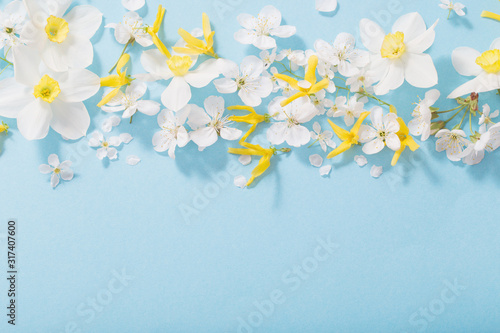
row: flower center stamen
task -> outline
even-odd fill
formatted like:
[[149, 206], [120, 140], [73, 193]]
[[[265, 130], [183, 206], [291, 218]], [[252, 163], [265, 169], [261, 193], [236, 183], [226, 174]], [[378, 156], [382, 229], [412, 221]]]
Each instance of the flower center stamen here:
[[382, 44], [381, 52], [382, 58], [396, 59], [400, 58], [406, 51], [406, 47], [404, 43], [404, 33], [398, 31], [398, 32], [394, 33], [390, 33], [386, 35]]
[[183, 56], [173, 55], [168, 61], [167, 59], [167, 64], [169, 68], [173, 73], [176, 76], [183, 76], [188, 73], [189, 69], [190, 69], [193, 62], [189, 56]]
[[37, 98], [42, 98], [46, 103], [51, 103], [57, 98], [61, 91], [60, 88], [59, 83], [46, 74], [40, 80], [38, 85], [34, 87], [34, 96]]
[[492, 50], [490, 50], [485, 52], [480, 56], [476, 59], [476, 64], [482, 67], [482, 69], [488, 73], [497, 74], [500, 70], [500, 50], [496, 49]]
[[66, 20], [51, 15], [47, 20], [47, 24], [45, 28], [45, 31], [49, 40], [58, 43], [62, 43], [66, 38], [69, 32], [69, 26]]

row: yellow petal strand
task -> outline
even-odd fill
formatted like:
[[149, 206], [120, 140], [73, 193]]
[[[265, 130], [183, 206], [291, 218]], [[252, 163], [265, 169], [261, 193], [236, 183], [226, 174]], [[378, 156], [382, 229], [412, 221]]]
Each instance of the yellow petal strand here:
[[369, 112], [362, 112], [360, 116], [355, 124], [351, 130], [351, 134], [352, 133], [357, 135], [361, 126], [363, 122], [368, 116], [371, 113]]
[[292, 102], [297, 99], [302, 97], [307, 96], [307, 93], [303, 92], [299, 92], [295, 94], [282, 101], [280, 104], [283, 108], [284, 107]]
[[297, 90], [301, 90], [301, 89], [298, 84], [298, 82], [297, 80], [286, 75], [276, 73], [274, 75], [276, 78], [286, 82], [291, 85], [293, 89]]
[[229, 148], [228, 151], [230, 154], [241, 155], [262, 156], [263, 154], [263, 152], [247, 148]]
[[165, 10], [162, 5], [159, 5], [157, 14], [156, 19], [153, 26], [153, 31], [155, 34], [158, 33], [164, 18]]
[[402, 153], [405, 149], [406, 147], [405, 145], [401, 145], [401, 148], [394, 153], [393, 158], [391, 162], [391, 165], [394, 166], [396, 165]]
[[123, 54], [120, 58], [117, 64], [117, 72], [120, 76], [122, 73], [122, 71], [124, 67], [129, 61], [130, 59], [130, 55], [128, 54]]
[[409, 134], [409, 130], [404, 121], [401, 117], [398, 117], [397, 120], [399, 124], [400, 128], [400, 129], [397, 133], [398, 136], [408, 136]]
[[390, 105], [390, 112], [396, 114], [397, 116], [397, 110], [395, 106], [394, 105]]
[[254, 146], [250, 144], [245, 142], [248, 137], [256, 130], [257, 126], [256, 124], [255, 124], [251, 126], [251, 127], [243, 137], [239, 140], [239, 144], [247, 148], [254, 149], [257, 147], [252, 147]]
[[153, 42], [155, 45], [166, 57], [170, 59], [171, 57], [171, 55], [167, 48], [155, 33], [150, 32]]
[[481, 17], [493, 19], [499, 21], [500, 21], [500, 15], [492, 12], [487, 11], [483, 11], [481, 15]]
[[120, 87], [118, 87], [113, 90], [101, 100], [97, 106], [100, 107], [101, 107], [107, 104], [117, 95], [120, 90]]
[[203, 51], [194, 49], [194, 48], [175, 47], [172, 47], [172, 48], [174, 52], [179, 54], [194, 55], [198, 55], [203, 53]]
[[116, 75], [111, 75], [100, 79], [101, 85], [101, 87], [117, 87], [121, 85], [122, 80], [120, 76]]
[[194, 37], [188, 32], [185, 30], [181, 28], [178, 31], [178, 33], [185, 42], [189, 45], [193, 46], [197, 48], [204, 49], [205, 45], [204, 45], [203, 41], [200, 40]]
[[206, 42], [207, 46], [206, 44], [207, 49], [212, 49], [211, 51], [213, 52], [214, 39], [215, 32], [213, 31], [208, 37], [206, 40]]
[[244, 110], [248, 111], [252, 113], [256, 113], [255, 109], [249, 106], [240, 105], [236, 105], [234, 106], [230, 106], [226, 108], [231, 111], [232, 110]]
[[339, 155], [343, 153], [351, 148], [352, 144], [349, 142], [344, 141], [335, 149], [331, 152], [329, 154], [326, 158], [330, 159]]
[[409, 147], [411, 151], [415, 151], [420, 148], [420, 147], [413, 138], [414, 137], [408, 136], [407, 137], [405, 141], [406, 146], [408, 146]]
[[329, 80], [325, 78], [321, 81], [313, 86], [309, 91], [309, 94], [314, 94], [324, 89], [328, 88], [329, 84]]
[[343, 141], [344, 141], [348, 139], [350, 133], [347, 130], [343, 129], [328, 119], [328, 121], [333, 130], [338, 137]]
[[270, 166], [270, 158], [271, 160], [272, 152], [271, 154], [267, 154], [262, 157], [259, 162], [259, 163], [256, 168], [252, 171], [252, 175], [250, 179], [247, 183], [247, 186], [250, 186], [256, 178], [262, 175]]
[[316, 82], [316, 70], [318, 63], [318, 57], [314, 55], [310, 57], [308, 61], [308, 67], [307, 71], [305, 75], [305, 80], [311, 83], [311, 85], [314, 85]]
[[212, 33], [211, 27], [208, 15], [205, 13], [203, 13], [202, 16], [202, 24], [205, 41], [206, 39], [207, 43]]

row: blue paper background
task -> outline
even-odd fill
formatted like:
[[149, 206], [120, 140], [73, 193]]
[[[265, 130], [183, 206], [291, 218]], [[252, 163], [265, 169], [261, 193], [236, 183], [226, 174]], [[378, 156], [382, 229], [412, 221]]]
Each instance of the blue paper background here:
[[[136, 139], [121, 149], [119, 161], [103, 164], [83, 139], [80, 143], [65, 142], [53, 132], [41, 142], [27, 142], [17, 131], [14, 120], [7, 120], [12, 129], [7, 138], [1, 138], [0, 181], [0, 268], [6, 271], [6, 218], [17, 218], [19, 226], [18, 247], [19, 276], [18, 323], [15, 329], [6, 324], [6, 280], [0, 279], [0, 332], [404, 332], [496, 332], [500, 328], [499, 204], [498, 151], [473, 168], [446, 160], [445, 154], [435, 152], [433, 138], [422, 144], [422, 148], [411, 157], [406, 153], [395, 168], [390, 168], [390, 152], [369, 158], [369, 165], [359, 169], [352, 158], [361, 151], [351, 151], [333, 162], [334, 168], [329, 178], [322, 178], [308, 162], [308, 155], [321, 152], [319, 148], [302, 148], [273, 160], [273, 166], [251, 191], [238, 189], [231, 183], [234, 175], [249, 175], [252, 168], [239, 165], [236, 157], [226, 153], [228, 143], [220, 142], [200, 154], [193, 143], [178, 152], [176, 162], [152, 150], [151, 137], [158, 129], [156, 117], [136, 116], [132, 125], [125, 121], [112, 133], [129, 132]], [[280, 9], [287, 24], [296, 25], [298, 32], [293, 38], [278, 40], [279, 48], [310, 49], [317, 37], [331, 42], [342, 31], [357, 35], [359, 19], [368, 18], [377, 21], [388, 31], [398, 16], [417, 10], [430, 26], [439, 17], [436, 40], [430, 51], [439, 73], [441, 97], [437, 106], [447, 110], [455, 104], [443, 97], [468, 79], [457, 75], [450, 61], [451, 50], [459, 46], [469, 46], [484, 52], [497, 36], [500, 23], [480, 18], [481, 9], [500, 12], [498, 0], [463, 0], [468, 15], [446, 20], [447, 12], [438, 7], [439, 0], [391, 1], [339, 0], [339, 8], [333, 15], [317, 13], [313, 0], [292, 1], [191, 0], [161, 2], [167, 9], [162, 35], [171, 46], [177, 39], [176, 29], [201, 27], [201, 12], [209, 14], [216, 33], [217, 53], [238, 62], [248, 54], [258, 54], [257, 48], [238, 44], [232, 37], [239, 27], [236, 17], [239, 13], [257, 14], [263, 6], [271, 3]], [[95, 58], [91, 70], [102, 76], [116, 60], [123, 47], [114, 40], [112, 30], [101, 28], [94, 38]], [[48, 177], [37, 170], [52, 152], [74, 161], [75, 179], [51, 190]], [[403, 117], [409, 121], [413, 103], [427, 91], [406, 85], [383, 99], [393, 102]], [[103, 25], [120, 21], [125, 11], [118, 1], [80, 1], [76, 4], [93, 4], [105, 14]], [[101, 93], [86, 103], [93, 120], [89, 133], [99, 127], [108, 115], [96, 108]], [[325, 261], [314, 260], [321, 239], [339, 245]], [[255, 302], [266, 303], [278, 290], [283, 294], [273, 311], [259, 310]], [[138, 11], [152, 24], [159, 1], [149, 0], [146, 8]], [[194, 92], [193, 102], [202, 105], [203, 99], [217, 92], [213, 85]], [[142, 50], [138, 45], [132, 48], [132, 73], [143, 73], [139, 60]], [[124, 271], [134, 278], [119, 289], [114, 276]], [[384, 166], [385, 173], [376, 181], [368, 172], [372, 164]], [[492, 93], [480, 97], [495, 109], [500, 107], [500, 98]], [[124, 159], [133, 153], [143, 160], [137, 167], [128, 166]], [[162, 84], [152, 85], [151, 97], [156, 99], [164, 88]], [[238, 96], [224, 95], [227, 105], [240, 104]], [[446, 283], [456, 283], [466, 288], [454, 293]], [[195, 214], [186, 219], [180, 212], [189, 206]], [[293, 272], [295, 266], [304, 264], [310, 273]], [[435, 312], [427, 317], [418, 312], [430, 307]], [[97, 298], [101, 305], [93, 309], [87, 303]], [[8, 2], [0, 0], [0, 8]]]

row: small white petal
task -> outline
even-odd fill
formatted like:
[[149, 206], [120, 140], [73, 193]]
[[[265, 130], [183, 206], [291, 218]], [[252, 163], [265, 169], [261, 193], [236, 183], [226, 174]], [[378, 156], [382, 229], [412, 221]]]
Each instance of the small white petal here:
[[358, 166], [362, 167], [366, 165], [368, 163], [366, 157], [362, 155], [357, 155], [354, 157], [354, 161], [358, 164]]
[[252, 161], [252, 157], [249, 155], [241, 155], [238, 160], [241, 164], [245, 166], [250, 164]]
[[53, 173], [51, 177], [51, 186], [54, 188], [58, 185], [60, 180], [58, 175], [54, 173]]
[[39, 171], [43, 174], [48, 174], [52, 172], [53, 172], [53, 168], [50, 166], [46, 164], [43, 164], [39, 166]]
[[125, 144], [126, 144], [130, 143], [133, 139], [133, 137], [128, 133], [122, 133], [121, 135], [120, 133], [120, 137], [119, 135], [121, 141]]
[[239, 175], [241, 176], [237, 176], [234, 178], [234, 182], [235, 186], [239, 187], [240, 188], [245, 188], [247, 183], [247, 181], [246, 177]]
[[145, 0], [122, 0], [122, 4], [127, 10], [132, 11], [136, 11], [142, 8], [145, 4]]
[[309, 156], [309, 160], [311, 164], [312, 165], [319, 168], [322, 164], [323, 163], [323, 159], [320, 155], [316, 154]]
[[127, 157], [126, 161], [128, 165], [134, 166], [138, 164], [141, 160], [140, 158], [134, 155], [131, 155]]
[[383, 167], [381, 166], [377, 166], [373, 165], [371, 169], [370, 174], [372, 177], [377, 178], [381, 176], [383, 172]]
[[322, 166], [319, 170], [321, 176], [328, 176], [330, 173], [332, 169], [332, 166], [330, 165], [324, 165], [326, 166]]

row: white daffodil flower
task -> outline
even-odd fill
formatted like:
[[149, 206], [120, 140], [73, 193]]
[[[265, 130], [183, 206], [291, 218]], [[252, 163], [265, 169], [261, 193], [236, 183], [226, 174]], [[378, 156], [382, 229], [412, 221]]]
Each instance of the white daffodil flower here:
[[421, 136], [421, 141], [425, 141], [429, 138], [431, 131], [432, 112], [431, 108], [434, 104], [440, 97], [440, 92], [436, 89], [434, 89], [429, 91], [425, 94], [425, 98], [419, 102], [413, 111], [412, 114], [413, 119], [408, 123], [408, 127], [412, 135], [417, 136]]
[[374, 72], [378, 82], [373, 91], [378, 95], [383, 95], [400, 87], [405, 80], [413, 86], [420, 88], [430, 88], [438, 83], [438, 75], [431, 56], [424, 53], [433, 43], [435, 38], [435, 33], [434, 29], [438, 22], [437, 20], [428, 30], [422, 16], [415, 12], [401, 16], [394, 24], [391, 33], [385, 34], [384, 30], [376, 23], [367, 19], [361, 20], [360, 25], [361, 39], [364, 45], [371, 53], [370, 69]]
[[135, 41], [144, 47], [150, 47], [153, 43], [151, 36], [147, 32], [145, 25], [144, 27], [143, 20], [138, 13], [134, 12], [129, 12], [123, 16], [123, 23], [110, 23], [104, 27], [114, 29], [114, 36], [118, 43], [123, 44], [131, 43]]
[[296, 33], [296, 28], [293, 26], [285, 25], [281, 26], [282, 17], [280, 11], [272, 5], [268, 5], [262, 9], [257, 18], [249, 14], [242, 14], [238, 15], [237, 20], [244, 29], [237, 31], [234, 35], [235, 40], [243, 44], [252, 44], [256, 47], [262, 50], [271, 49], [276, 47], [276, 41], [272, 36], [283, 38], [288, 38], [292, 36]]
[[386, 146], [395, 151], [399, 150], [401, 146], [401, 142], [397, 134], [400, 128], [400, 126], [397, 120], [397, 115], [393, 113], [383, 114], [382, 108], [377, 106], [372, 109], [370, 115], [372, 125], [361, 125], [359, 137], [359, 142], [364, 143], [362, 150], [364, 153], [369, 155], [378, 153]]
[[51, 174], [51, 185], [54, 189], [58, 185], [61, 179], [68, 181], [72, 180], [74, 176], [73, 170], [71, 168], [72, 162], [68, 160], [60, 163], [59, 158], [57, 154], [51, 154], [48, 158], [48, 164], [43, 164], [39, 166], [39, 171], [43, 174]]
[[8, 61], [12, 61], [12, 53], [10, 52], [12, 48], [23, 43], [22, 39], [20, 36], [25, 23], [27, 12], [22, 0], [15, 0], [6, 5], [3, 11], [0, 10], [0, 49], [4, 48], [4, 52]]
[[439, 139], [436, 142], [436, 151], [441, 152], [446, 150], [447, 156], [449, 160], [457, 162], [461, 160], [464, 149], [472, 143], [466, 139], [466, 135], [464, 131], [459, 129], [455, 129], [451, 131], [447, 129], [442, 129], [436, 133], [435, 137]]
[[475, 78], [462, 85], [453, 91], [448, 97], [453, 99], [473, 92], [478, 93], [500, 89], [500, 38], [496, 38], [492, 43], [488, 51], [481, 53], [469, 47], [460, 47], [454, 50], [452, 54], [452, 60], [455, 70], [460, 74], [464, 76], [475, 76]]
[[[338, 109], [333, 115], [333, 117], [344, 117], [344, 121], [347, 126], [352, 126], [354, 123], [356, 118], [358, 118], [364, 110], [364, 103], [358, 100], [356, 96], [352, 96], [349, 100], [347, 104], [345, 105], [340, 104], [340, 107]], [[343, 100], [339, 100], [342, 104]]]
[[33, 48], [32, 52], [38, 52], [46, 65], [53, 70], [59, 72], [64, 72], [72, 68], [82, 69], [91, 65], [93, 60], [93, 47], [90, 41], [102, 23], [102, 13], [94, 7], [89, 5], [75, 6], [69, 12], [65, 14], [72, 2], [71, 0], [64, 0], [52, 1], [49, 6], [45, 0], [24, 0], [30, 20], [23, 30], [23, 38], [28, 46]]
[[190, 139], [202, 149], [212, 145], [217, 141], [219, 136], [226, 140], [234, 141], [240, 138], [242, 134], [241, 130], [230, 127], [232, 123], [228, 118], [230, 116], [224, 116], [225, 108], [225, 103], [223, 97], [211, 96], [205, 100], [204, 104], [205, 110], [195, 105], [193, 105], [188, 117], [188, 124], [193, 130], [190, 134]]
[[453, 10], [459, 16], [464, 16], [465, 14], [466, 13], [462, 10], [466, 8], [464, 7], [466, 6], [461, 3], [457, 2], [454, 2], [450, 0], [441, 0], [441, 4], [438, 6], [449, 11], [449, 15]]
[[310, 131], [310, 133], [311, 139], [320, 144], [322, 150], [325, 152], [327, 151], [327, 146], [333, 149], [335, 149], [337, 145], [336, 144], [332, 139], [333, 135], [333, 132], [329, 131], [321, 131], [321, 126], [318, 122], [314, 122], [313, 127], [313, 131]]
[[479, 132], [480, 134], [484, 133], [491, 127], [496, 123], [491, 120], [494, 118], [498, 117], [500, 112], [499, 110], [497, 110], [491, 113], [490, 107], [488, 104], [484, 104], [483, 107], [483, 111], [480, 117], [479, 121], [480, 129], [479, 127]]
[[207, 86], [211, 81], [219, 76], [220, 72], [218, 71], [215, 59], [210, 59], [203, 62], [196, 69], [191, 70], [197, 62], [198, 56], [181, 56], [173, 53], [169, 60], [157, 49], [143, 51], [141, 58], [141, 63], [145, 70], [151, 74], [143, 75], [136, 75], [136, 77], [144, 81], [172, 80], [161, 96], [161, 101], [165, 107], [175, 112], [179, 111], [188, 104], [192, 96], [191, 87], [200, 88]]
[[283, 107], [279, 104], [287, 98], [281, 96], [276, 98], [268, 105], [269, 113], [276, 122], [267, 130], [267, 138], [269, 142], [274, 145], [279, 145], [286, 141], [288, 145], [295, 147], [299, 147], [306, 144], [310, 141], [310, 132], [303, 124], [308, 122], [316, 116], [317, 112], [315, 106], [311, 103], [307, 97], [302, 97]]
[[270, 78], [263, 75], [265, 70], [263, 61], [255, 56], [246, 56], [243, 60], [239, 68], [235, 62], [225, 59], [219, 59], [217, 63], [218, 68], [224, 77], [220, 79], [215, 80], [214, 84], [219, 93], [227, 94], [228, 93], [233, 93], [237, 91], [240, 98], [247, 105], [253, 107], [259, 106], [264, 98], [269, 96], [273, 90], [273, 84]]
[[155, 151], [160, 152], [168, 151], [169, 158], [175, 159], [175, 150], [177, 146], [181, 148], [187, 145], [190, 140], [189, 135], [184, 125], [191, 110], [191, 105], [187, 105], [187, 106], [175, 113], [173, 111], [165, 109], [158, 116], [158, 124], [162, 130], [153, 135], [153, 143]]
[[114, 147], [119, 147], [123, 143], [127, 143], [131, 141], [127, 140], [123, 141], [121, 136], [114, 136], [106, 139], [100, 131], [94, 131], [89, 139], [89, 146], [94, 148], [98, 148], [96, 156], [101, 160], [102, 160], [106, 157], [110, 159], [110, 160], [114, 160], [118, 158], [118, 150]]
[[355, 40], [354, 36], [348, 33], [340, 33], [332, 44], [320, 39], [316, 41], [314, 46], [318, 56], [318, 58], [332, 65], [337, 67], [339, 73], [346, 77], [350, 77], [356, 75], [360, 72], [359, 68], [363, 68], [369, 63], [370, 57], [369, 52], [362, 50], [355, 49]]
[[101, 107], [104, 112], [117, 112], [124, 111], [122, 117], [125, 118], [130, 118], [138, 111], [146, 115], [151, 116], [158, 114], [160, 110], [160, 104], [157, 102], [149, 100], [139, 100], [143, 97], [147, 90], [147, 85], [143, 82], [135, 80], [127, 87], [125, 93], [121, 91], [106, 105]]
[[75, 140], [85, 136], [90, 124], [90, 118], [87, 110], [83, 102], [97, 93], [100, 87], [100, 80], [98, 76], [86, 69], [73, 69], [63, 73], [59, 73], [48, 70], [40, 72], [40, 55], [27, 46], [19, 46], [14, 49], [14, 61], [15, 77], [0, 81], [0, 115], [9, 118], [16, 118], [19, 131], [27, 140], [36, 140], [44, 138], [48, 133], [50, 127], [67, 139]]
[[337, 7], [337, 0], [315, 0], [315, 2], [316, 10], [320, 12], [334, 12]]
[[145, 5], [146, 1], [144, 0], [121, 0], [123, 7], [130, 11], [136, 11], [140, 9]]

